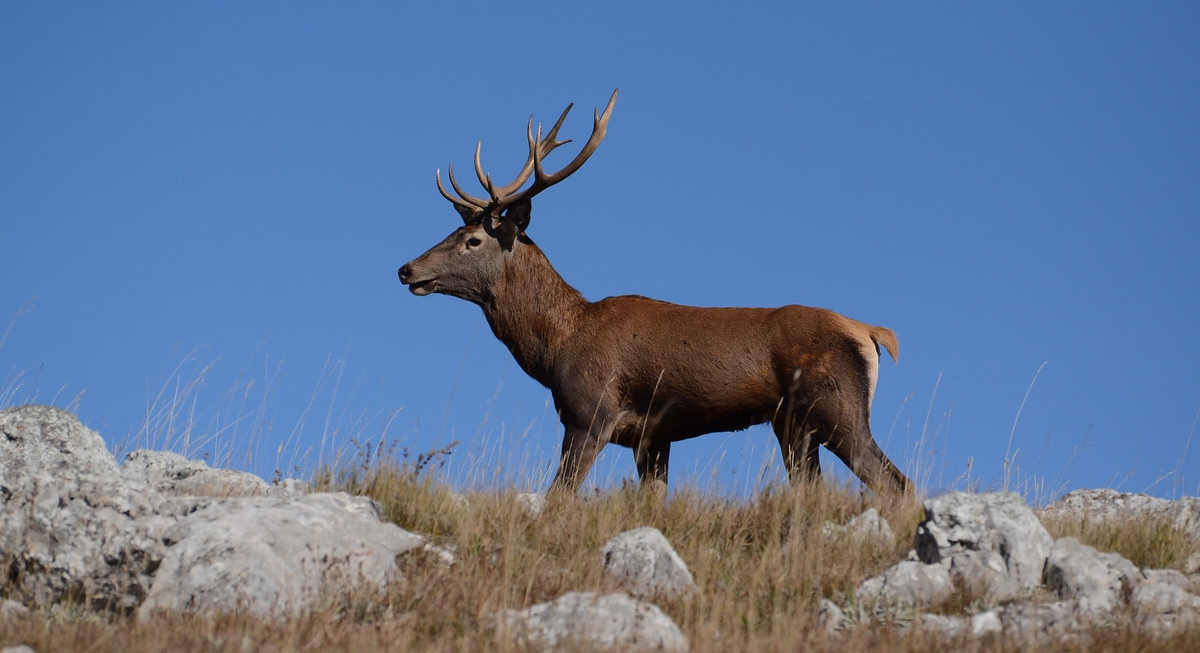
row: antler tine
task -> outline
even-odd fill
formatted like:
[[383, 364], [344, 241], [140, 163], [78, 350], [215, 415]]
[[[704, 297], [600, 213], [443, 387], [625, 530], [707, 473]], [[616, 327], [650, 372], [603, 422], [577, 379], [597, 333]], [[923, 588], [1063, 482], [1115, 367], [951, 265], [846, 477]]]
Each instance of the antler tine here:
[[440, 179], [440, 170], [439, 168], [435, 174], [438, 189], [445, 199], [450, 201], [457, 206], [463, 208], [473, 211], [478, 212], [483, 209], [459, 198], [457, 198], [449, 194], [445, 189]]
[[453, 164], [451, 163], [448, 168], [448, 176], [453, 188], [461, 198], [475, 207], [482, 209], [488, 207], [488, 202], [479, 198], [474, 197], [464, 192], [457, 183], [453, 173]]
[[553, 127], [543, 140], [540, 136], [540, 124], [539, 128], [539, 136], [535, 141], [532, 131], [533, 116], [530, 117], [527, 127], [530, 149], [529, 155], [521, 171], [512, 183], [496, 189], [496, 196], [502, 199], [513, 192], [518, 190], [528, 179], [534, 168], [535, 157], [544, 158], [557, 147], [572, 142], [570, 138], [561, 142], [556, 140], [557, 133], [572, 107], [572, 102], [562, 113]]
[[477, 142], [477, 146], [474, 158], [474, 166], [477, 178], [482, 186], [487, 190], [488, 186], [486, 180], [486, 176], [482, 168], [480, 158], [481, 147], [482, 141]]
[[[594, 112], [594, 125], [592, 133], [581, 152], [569, 163], [565, 167], [554, 173], [548, 175], [543, 169], [541, 163], [541, 156], [534, 156], [535, 181], [530, 187], [518, 195], [505, 199], [506, 204], [521, 199], [529, 198], [564, 179], [579, 169], [594, 152], [606, 134], [607, 126], [620, 89], [614, 91], [603, 113]], [[556, 133], [562, 119], [558, 122], [551, 133]]]

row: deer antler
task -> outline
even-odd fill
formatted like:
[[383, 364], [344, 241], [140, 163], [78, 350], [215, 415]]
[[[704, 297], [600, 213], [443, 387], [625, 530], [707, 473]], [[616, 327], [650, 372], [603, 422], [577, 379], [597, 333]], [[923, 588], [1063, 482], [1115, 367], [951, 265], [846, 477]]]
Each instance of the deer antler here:
[[[458, 197], [451, 196], [442, 185], [439, 170], [436, 178], [439, 191], [448, 200], [471, 213], [470, 219], [464, 213], [464, 223], [471, 224], [480, 222], [485, 214], [497, 217], [510, 205], [520, 200], [528, 199], [566, 178], [579, 169], [594, 152], [606, 134], [607, 125], [619, 91], [615, 89], [603, 113], [595, 112], [592, 134], [582, 150], [567, 166], [552, 174], [547, 174], [542, 167], [542, 160], [556, 148], [572, 140], [557, 141], [557, 134], [573, 105], [569, 105], [543, 139], [541, 123], [535, 139], [532, 128], [533, 116], [529, 120], [527, 130], [529, 153], [527, 160], [514, 181], [501, 187], [495, 187], [489, 175], [484, 172], [480, 159], [481, 141], [477, 144], [474, 160], [475, 172], [480, 183], [488, 193], [488, 200], [473, 197], [463, 191], [454, 178], [452, 164], [449, 169], [449, 179]], [[531, 174], [535, 175], [533, 184], [523, 191], [517, 192], [529, 178]]]

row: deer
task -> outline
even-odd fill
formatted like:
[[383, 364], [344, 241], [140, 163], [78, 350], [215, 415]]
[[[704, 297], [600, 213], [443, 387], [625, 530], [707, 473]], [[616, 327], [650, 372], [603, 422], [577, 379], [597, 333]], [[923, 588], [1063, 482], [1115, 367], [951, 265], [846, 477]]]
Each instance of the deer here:
[[574, 495], [606, 443], [632, 449], [641, 486], [665, 493], [672, 443], [711, 433], [742, 430], [757, 424], [771, 423], [791, 484], [820, 479], [819, 445], [836, 455], [864, 484], [879, 493], [910, 495], [914, 486], [877, 445], [869, 424], [882, 347], [897, 361], [899, 342], [891, 329], [865, 324], [825, 309], [796, 305], [773, 308], [725, 308], [684, 306], [636, 295], [616, 296], [591, 302], [562, 278], [539, 247], [527, 235], [533, 197], [575, 173], [590, 158], [604, 138], [619, 90], [614, 91], [603, 112], [594, 111], [592, 133], [580, 152], [566, 166], [551, 174], [542, 167], [546, 156], [571, 140], [558, 141], [558, 132], [574, 104], [569, 105], [543, 138], [541, 123], [534, 135], [532, 115], [527, 125], [528, 157], [515, 180], [498, 186], [480, 163], [481, 140], [474, 153], [475, 173], [487, 197], [475, 197], [462, 190], [450, 164], [447, 175], [456, 195], [448, 193], [436, 171], [437, 189], [454, 207], [464, 222], [445, 239], [399, 269], [399, 279], [413, 295], [445, 294], [479, 305], [495, 337], [506, 346], [523, 371], [549, 390], [564, 431], [558, 468], [548, 492]]

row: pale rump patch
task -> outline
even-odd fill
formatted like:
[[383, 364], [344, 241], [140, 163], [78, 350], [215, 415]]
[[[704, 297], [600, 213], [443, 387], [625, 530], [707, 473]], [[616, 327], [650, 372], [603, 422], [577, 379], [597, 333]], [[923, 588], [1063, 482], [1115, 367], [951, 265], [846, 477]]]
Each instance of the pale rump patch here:
[[866, 411], [868, 420], [870, 416], [872, 403], [877, 381], [880, 355], [876, 343], [869, 336], [865, 342], [860, 342], [860, 348], [867, 368], [868, 382], [868, 395], [866, 405]]

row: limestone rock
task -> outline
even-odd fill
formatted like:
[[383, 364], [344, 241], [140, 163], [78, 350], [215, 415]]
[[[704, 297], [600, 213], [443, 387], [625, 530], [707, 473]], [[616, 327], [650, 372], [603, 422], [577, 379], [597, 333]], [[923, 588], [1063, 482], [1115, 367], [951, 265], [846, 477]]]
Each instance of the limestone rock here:
[[890, 544], [893, 538], [893, 534], [888, 523], [875, 508], [870, 508], [852, 519], [845, 525], [837, 525], [827, 520], [822, 529], [823, 536], [827, 538], [837, 538], [844, 537], [854, 540], [873, 540], [885, 544]]
[[1060, 601], [1051, 603], [1012, 602], [997, 611], [1005, 633], [1021, 639], [1035, 639], [1046, 637], [1059, 641], [1063, 641], [1078, 637], [1084, 630], [1085, 625], [1080, 619], [1073, 601]]
[[123, 480], [132, 485], [144, 484], [164, 494], [182, 496], [236, 497], [245, 496], [301, 496], [311, 490], [311, 486], [303, 481], [289, 479], [276, 486], [271, 485], [258, 476], [238, 470], [211, 468], [204, 461], [190, 460], [176, 453], [141, 449], [129, 453], [120, 471]]
[[685, 563], [658, 529], [651, 527], [644, 527], [620, 533], [602, 547], [602, 561], [605, 571], [633, 596], [675, 598], [695, 591], [696, 586], [692, 576]]
[[76, 417], [58, 408], [32, 405], [0, 410], [0, 550], [10, 561], [10, 571], [0, 577], [0, 593], [28, 605], [44, 608], [69, 598], [79, 604], [103, 609], [132, 610], [146, 592], [149, 578], [161, 554], [160, 535], [174, 520], [154, 514], [162, 499], [156, 492], [131, 489], [123, 483], [115, 460], [98, 434], [83, 426]]
[[528, 518], [535, 520], [542, 514], [546, 506], [546, 499], [544, 495], [533, 493], [519, 493], [516, 497], [518, 503]]
[[950, 574], [955, 585], [974, 595], [982, 598], [991, 605], [1016, 598], [1022, 590], [1008, 574], [1006, 562], [1001, 554], [995, 551], [975, 551], [970, 549], [956, 552], [950, 558]]
[[36, 651], [31, 647], [27, 645], [18, 645], [15, 646], [0, 648], [0, 653], [36, 653]]
[[1110, 489], [1082, 489], [1071, 492], [1041, 511], [1043, 517], [1055, 519], [1104, 521], [1152, 518], [1169, 520], [1178, 528], [1186, 530], [1194, 537], [1200, 538], [1200, 497], [1187, 497], [1173, 501], [1136, 493], [1123, 493]]
[[1013, 493], [998, 493], [978, 494], [954, 492], [927, 500], [925, 504], [925, 519], [917, 528], [916, 551], [922, 561], [933, 564], [951, 560], [954, 554], [965, 551], [992, 552], [998, 554], [1004, 562], [1008, 577], [1022, 590], [1040, 585], [1044, 565], [1053, 543], [1052, 538], [1020, 495]]
[[971, 616], [956, 616], [932, 614], [921, 614], [918, 624], [922, 630], [935, 633], [947, 638], [955, 638], [966, 635], [975, 638], [979, 638], [1002, 632], [1002, 624], [996, 611], [987, 611]]
[[892, 566], [877, 576], [864, 581], [855, 592], [855, 598], [858, 603], [868, 605], [879, 603], [891, 604], [928, 605], [939, 603], [947, 599], [954, 589], [948, 571], [944, 566], [906, 560]]
[[818, 626], [828, 635], [833, 635], [841, 629], [846, 619], [844, 612], [841, 608], [831, 601], [827, 599], [823, 599], [818, 603], [817, 620]]
[[982, 637], [993, 634], [998, 634], [1002, 632], [1002, 623], [998, 613], [994, 610], [989, 610], [977, 614], [972, 617], [970, 623], [970, 631], [972, 636], [977, 637]]
[[267, 496], [289, 498], [299, 498], [304, 496], [313, 492], [314, 488], [312, 484], [304, 480], [288, 478], [290, 479], [284, 479], [275, 484], [269, 486], [267, 492]]
[[500, 615], [501, 624], [522, 643], [550, 650], [599, 650], [684, 652], [688, 650], [688, 642], [676, 624], [653, 604], [632, 599], [623, 593], [602, 595], [592, 592], [570, 592], [553, 601], [535, 605], [523, 610], [509, 610]]
[[189, 515], [167, 530], [163, 537], [168, 546], [148, 594], [137, 615], [144, 620], [159, 610], [210, 615], [220, 612], [247, 611], [261, 617], [283, 617], [308, 611], [317, 606], [323, 589], [354, 588], [380, 591], [396, 571], [395, 557], [424, 544], [424, 538], [379, 520], [378, 507], [372, 500], [339, 493], [319, 493], [292, 500], [268, 497], [235, 498], [218, 501]]
[[1200, 598], [1184, 589], [1185, 584], [1175, 582], [1168, 576], [1164, 575], [1150, 578], [1138, 584], [1130, 593], [1130, 605], [1137, 614], [1180, 614], [1185, 613], [1193, 617], [1200, 617]]
[[935, 614], [921, 614], [918, 621], [918, 627], [924, 631], [934, 633], [947, 638], [954, 638], [969, 630], [970, 620], [964, 616], [958, 616]]
[[1103, 553], [1080, 543], [1076, 538], [1060, 538], [1054, 544], [1045, 567], [1045, 582], [1047, 589], [1064, 599], [1076, 599], [1080, 612], [1101, 614], [1110, 612], [1121, 605], [1124, 593], [1141, 579], [1141, 573], [1133, 563], [1116, 553]]
[[0, 621], [8, 620], [23, 617], [29, 613], [28, 608], [23, 604], [14, 600], [7, 599], [0, 602]]

